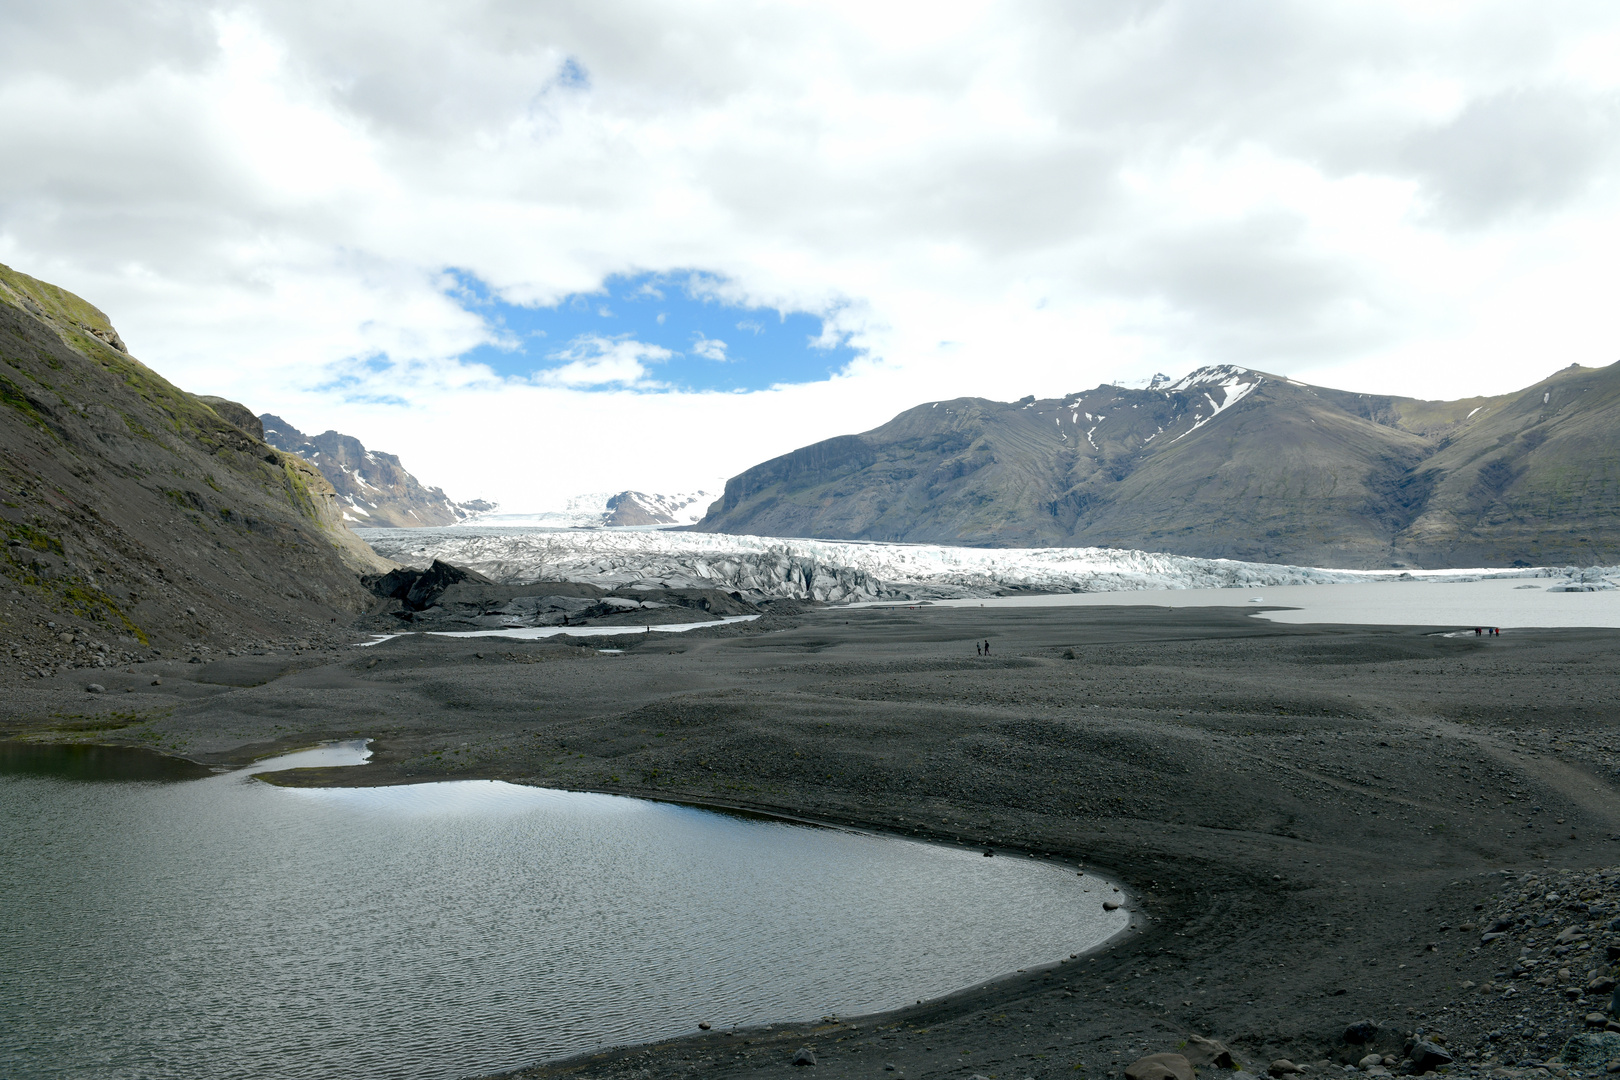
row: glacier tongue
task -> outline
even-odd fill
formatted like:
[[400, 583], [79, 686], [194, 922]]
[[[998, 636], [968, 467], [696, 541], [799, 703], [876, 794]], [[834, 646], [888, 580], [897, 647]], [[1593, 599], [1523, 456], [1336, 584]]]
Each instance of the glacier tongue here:
[[505, 584], [564, 579], [610, 587], [716, 588], [752, 599], [793, 598], [837, 603], [984, 597], [1019, 591], [1092, 592], [1347, 583], [1417, 577], [1429, 580], [1475, 580], [1485, 577], [1545, 577], [1547, 570], [1354, 571], [1195, 558], [1128, 550], [1089, 548], [990, 549], [671, 532], [462, 527], [436, 529], [367, 529], [359, 532], [379, 554], [401, 563], [424, 566], [434, 558], [473, 569]]

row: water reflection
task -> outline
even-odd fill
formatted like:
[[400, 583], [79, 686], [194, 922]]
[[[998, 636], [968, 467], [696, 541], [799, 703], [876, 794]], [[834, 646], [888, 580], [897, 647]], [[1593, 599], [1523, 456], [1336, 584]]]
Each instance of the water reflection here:
[[0, 776], [21, 776], [44, 777], [75, 781], [110, 781], [165, 782], [198, 779], [212, 774], [207, 767], [154, 752], [135, 748], [66, 744], [40, 744], [0, 740]]
[[[890, 1008], [1086, 948], [1124, 927], [1125, 912], [1102, 912], [1099, 882], [1031, 859], [985, 859], [972, 851], [743, 818], [613, 796], [571, 793], [480, 781], [362, 789], [281, 789], [237, 772], [186, 784], [76, 784], [40, 775], [0, 776], [0, 1059], [4, 1077], [451, 1077], [490, 1072], [553, 1056], [687, 1032], [701, 1019], [721, 1026]], [[309, 752], [346, 765], [365, 752], [353, 744]], [[275, 764], [298, 768], [312, 759], [291, 754]]]

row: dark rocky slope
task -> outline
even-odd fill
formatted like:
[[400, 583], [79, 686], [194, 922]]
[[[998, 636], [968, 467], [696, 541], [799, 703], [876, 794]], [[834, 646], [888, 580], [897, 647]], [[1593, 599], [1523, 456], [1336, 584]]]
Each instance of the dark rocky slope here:
[[0, 613], [0, 682], [76, 667], [107, 667], [155, 652], [216, 653], [276, 641], [301, 643], [349, 621], [368, 604], [357, 574], [390, 567], [342, 525], [331, 486], [303, 460], [276, 450], [233, 421], [251, 413], [232, 402], [210, 404], [178, 389], [129, 355], [104, 313], [72, 294], [0, 265], [0, 519], [8, 539], [0, 564], [5, 601]]
[[1105, 386], [1063, 398], [1002, 403], [973, 398], [927, 403], [861, 435], [840, 436], [762, 463], [733, 478], [697, 530], [748, 534], [1008, 546], [1070, 545], [1142, 548], [1196, 556], [1353, 567], [1612, 562], [1620, 557], [1620, 530], [1615, 529], [1620, 475], [1620, 366], [1568, 369], [1513, 395], [1443, 402], [1347, 393], [1234, 367], [1207, 368], [1176, 382], [1139, 389]]
[[494, 509], [493, 504], [477, 500], [462, 505], [451, 500], [439, 487], [427, 488], [403, 467], [398, 455], [368, 450], [358, 439], [332, 430], [309, 437], [281, 418], [267, 412], [256, 419], [266, 440], [274, 447], [298, 455], [318, 468], [337, 493], [345, 520], [358, 526], [403, 528], [452, 525], [476, 513]]

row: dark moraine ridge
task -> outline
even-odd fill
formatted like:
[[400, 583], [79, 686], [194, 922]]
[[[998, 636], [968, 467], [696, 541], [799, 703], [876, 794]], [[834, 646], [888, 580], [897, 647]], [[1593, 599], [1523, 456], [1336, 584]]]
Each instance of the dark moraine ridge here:
[[[1147, 926], [1098, 956], [1017, 976], [884, 1017], [722, 1033], [533, 1067], [524, 1076], [634, 1077], [779, 1071], [804, 1046], [816, 1052], [816, 1075], [1002, 1076], [1113, 1076], [1142, 1052], [1172, 1050], [1192, 1033], [1219, 1038], [1256, 1069], [1280, 1057], [1324, 1071], [1369, 1052], [1343, 1039], [1348, 1023], [1375, 1020], [1374, 1049], [1399, 1057], [1415, 1030], [1443, 1038], [1461, 1067], [1548, 1058], [1602, 1001], [1581, 995], [1589, 981], [1610, 976], [1604, 946], [1619, 943], [1597, 901], [1551, 911], [1551, 926], [1574, 926], [1573, 985], [1514, 978], [1520, 938], [1482, 940], [1478, 921], [1520, 900], [1513, 873], [1586, 871], [1616, 863], [1620, 800], [1614, 788], [1620, 632], [1589, 630], [1505, 632], [1500, 638], [1438, 638], [1420, 629], [1276, 625], [1225, 609], [1090, 608], [821, 610], [682, 635], [532, 642], [404, 636], [371, 648], [107, 672], [106, 730], [91, 716], [60, 720], [87, 700], [75, 685], [39, 683], [6, 696], [0, 726], [14, 734], [155, 744], [207, 763], [235, 762], [322, 737], [374, 737], [375, 765], [283, 775], [282, 783], [363, 784], [478, 776], [732, 806], [993, 846], [1003, 857], [1052, 852], [1125, 880]], [[973, 640], [992, 639], [991, 657], [975, 657]]]

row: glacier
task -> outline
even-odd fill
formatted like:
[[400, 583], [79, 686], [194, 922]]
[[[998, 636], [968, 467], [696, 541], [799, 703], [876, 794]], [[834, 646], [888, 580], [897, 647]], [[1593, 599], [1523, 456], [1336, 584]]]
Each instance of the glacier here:
[[786, 598], [834, 603], [985, 598], [1020, 593], [1078, 593], [1207, 588], [1245, 588], [1399, 580], [1472, 581], [1488, 578], [1546, 578], [1603, 583], [1620, 570], [1557, 568], [1365, 571], [1268, 564], [1102, 548], [980, 548], [642, 530], [458, 527], [355, 530], [383, 557], [422, 568], [434, 559], [473, 569], [501, 583], [521, 585], [537, 581], [577, 581], [609, 588], [715, 588], [755, 601]]

